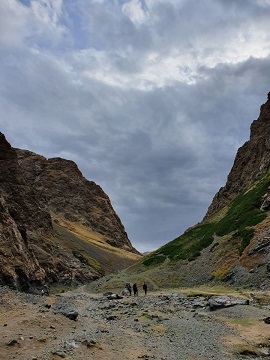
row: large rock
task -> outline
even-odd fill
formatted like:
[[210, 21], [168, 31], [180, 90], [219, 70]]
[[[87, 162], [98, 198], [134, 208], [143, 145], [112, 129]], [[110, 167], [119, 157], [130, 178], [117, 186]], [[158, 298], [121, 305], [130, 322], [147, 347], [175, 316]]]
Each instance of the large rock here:
[[236, 298], [223, 295], [221, 296], [212, 296], [208, 299], [207, 304], [209, 307], [211, 311], [212, 311], [223, 308], [230, 307], [238, 305], [249, 305], [249, 300]]

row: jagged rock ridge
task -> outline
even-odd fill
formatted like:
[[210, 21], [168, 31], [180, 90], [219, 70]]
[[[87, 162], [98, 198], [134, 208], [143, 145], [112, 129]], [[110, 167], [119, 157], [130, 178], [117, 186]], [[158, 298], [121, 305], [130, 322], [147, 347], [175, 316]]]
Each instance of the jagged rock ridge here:
[[133, 266], [134, 271], [140, 270], [147, 270], [147, 276], [167, 286], [167, 278], [172, 278], [170, 286], [189, 286], [210, 283], [215, 283], [220, 281], [236, 285], [252, 286], [262, 289], [270, 288], [270, 152], [270, 92], [266, 103], [261, 106], [259, 118], [251, 123], [250, 138], [237, 152], [234, 163], [227, 179], [226, 185], [220, 189], [214, 198], [202, 222], [188, 229], [180, 236], [142, 259], [142, 266], [138, 263]]
[[107, 242], [114, 246], [124, 248], [129, 251], [135, 251], [130, 242], [123, 226], [112, 206], [109, 198], [101, 188], [95, 183], [84, 178], [81, 172], [73, 161], [67, 160], [60, 158], [52, 158], [48, 160], [44, 157], [29, 151], [25, 150], [16, 149], [19, 164], [25, 178], [42, 196], [42, 200], [47, 206], [48, 210], [74, 222], [81, 222], [86, 226], [103, 235]]
[[250, 140], [246, 142], [243, 146], [238, 149], [233, 166], [228, 176], [226, 185], [218, 191], [207, 211], [205, 218], [207, 218], [227, 204], [238, 194], [260, 175], [262, 174], [270, 168], [270, 139], [269, 135], [270, 133], [270, 93], [269, 91], [267, 102], [261, 106], [259, 118], [253, 121], [250, 130]]
[[[65, 247], [65, 241], [54, 228], [52, 215], [56, 214], [58, 218], [62, 218], [74, 224], [83, 224], [85, 228], [95, 232], [102, 241], [117, 249], [121, 248], [130, 253], [138, 253], [132, 246], [121, 222], [112, 207], [109, 198], [98, 185], [85, 179], [74, 162], [58, 158], [49, 160], [32, 152], [12, 148], [2, 133], [0, 133], [0, 163], [1, 167], [0, 178], [0, 284], [5, 284], [24, 291], [29, 291], [47, 282], [81, 282], [90, 281], [100, 277], [101, 272], [90, 264], [96, 261], [90, 263], [80, 260], [86, 260], [80, 253], [74, 256], [74, 250], [69, 244]], [[64, 237], [66, 233], [76, 242], [76, 236], [66, 231]], [[80, 246], [88, 247], [87, 242], [81, 242]], [[95, 244], [87, 253], [98, 248]], [[115, 260], [108, 259], [111, 262], [119, 262], [116, 255]], [[108, 255], [107, 248], [102, 254]], [[95, 252], [100, 258], [100, 254], [96, 250]], [[116, 264], [116, 268], [122, 264]]]

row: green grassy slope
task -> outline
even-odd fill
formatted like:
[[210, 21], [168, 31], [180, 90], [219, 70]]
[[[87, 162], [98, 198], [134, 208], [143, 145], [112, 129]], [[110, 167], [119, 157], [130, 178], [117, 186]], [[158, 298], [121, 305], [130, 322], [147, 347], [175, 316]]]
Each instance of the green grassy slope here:
[[264, 220], [267, 215], [264, 211], [260, 210], [262, 196], [266, 193], [270, 183], [270, 171], [262, 175], [247, 189], [238, 195], [230, 204], [206, 221], [199, 224], [189, 229], [182, 235], [158, 249], [158, 250], [146, 256], [142, 260], [142, 264], [147, 267], [158, 266], [167, 259], [171, 262], [182, 260], [187, 260], [191, 261], [198, 257], [203, 249], [209, 246], [213, 241], [215, 236], [223, 237], [227, 235], [232, 239], [232, 246], [236, 246], [240, 256], [248, 245], [253, 236], [254, 232], [253, 227]]

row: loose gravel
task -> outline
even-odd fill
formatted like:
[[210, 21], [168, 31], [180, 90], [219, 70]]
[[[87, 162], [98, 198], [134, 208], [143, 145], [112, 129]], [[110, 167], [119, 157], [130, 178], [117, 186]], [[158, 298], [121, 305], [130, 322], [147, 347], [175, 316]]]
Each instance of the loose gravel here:
[[[263, 337], [270, 337], [270, 331], [262, 321], [269, 313], [268, 309], [252, 305], [238, 305], [214, 311], [210, 311], [207, 305], [207, 299], [203, 297], [188, 297], [179, 292], [164, 294], [151, 293], [145, 296], [133, 297], [126, 296], [114, 299], [111, 294], [87, 294], [82, 287], [75, 292], [64, 293], [60, 296], [42, 296], [18, 293], [4, 287], [0, 287], [0, 327], [1, 331], [0, 348], [0, 358], [7, 360], [11, 359], [22, 360], [56, 360], [61, 358], [79, 360], [125, 360], [140, 359], [173, 360], [197, 360], [270, 359], [270, 349], [264, 344], [251, 344], [250, 337], [246, 339], [238, 326], [232, 326], [234, 321], [243, 321], [249, 317], [253, 318], [258, 327], [262, 326]], [[79, 314], [75, 321], [68, 318], [66, 314], [74, 311]], [[258, 353], [250, 351], [251, 345], [261, 349]], [[269, 333], [265, 334], [265, 328]], [[240, 347], [243, 351], [238, 351]]]

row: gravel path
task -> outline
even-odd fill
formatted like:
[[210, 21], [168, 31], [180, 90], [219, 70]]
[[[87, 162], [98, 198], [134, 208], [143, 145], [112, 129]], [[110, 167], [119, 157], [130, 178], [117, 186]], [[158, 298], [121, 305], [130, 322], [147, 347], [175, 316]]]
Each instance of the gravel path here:
[[[196, 360], [270, 359], [270, 353], [267, 341], [270, 337], [270, 325], [265, 324], [263, 320], [269, 313], [268, 308], [252, 305], [238, 305], [210, 312], [204, 297], [188, 297], [180, 293], [159, 294], [151, 292], [148, 296], [130, 297], [126, 296], [121, 299], [113, 299], [114, 295], [91, 294], [85, 293], [83, 288], [57, 296], [46, 297], [20, 294], [0, 286], [0, 327], [1, 331], [0, 346], [0, 359], [33, 360], [56, 360], [62, 358], [80, 360], [122, 360], [142, 359], [173, 360]], [[78, 314], [76, 321], [70, 320], [66, 315], [73, 312]]]

